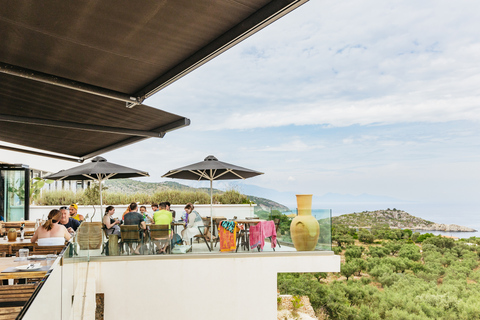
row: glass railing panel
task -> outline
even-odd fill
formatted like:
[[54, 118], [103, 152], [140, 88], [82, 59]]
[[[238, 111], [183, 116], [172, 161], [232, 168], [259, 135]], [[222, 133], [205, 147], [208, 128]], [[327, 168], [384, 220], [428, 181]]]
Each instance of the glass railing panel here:
[[[277, 240], [282, 244], [292, 247], [294, 246], [291, 238], [290, 227], [292, 221], [297, 215], [297, 210], [286, 211], [282, 212], [273, 208], [262, 209], [256, 210], [255, 215], [261, 219], [276, 221], [278, 223], [277, 232]], [[331, 234], [332, 230], [332, 209], [312, 209], [312, 215], [319, 222], [320, 232], [316, 248], [316, 250], [327, 251], [331, 251], [332, 247], [332, 238]]]

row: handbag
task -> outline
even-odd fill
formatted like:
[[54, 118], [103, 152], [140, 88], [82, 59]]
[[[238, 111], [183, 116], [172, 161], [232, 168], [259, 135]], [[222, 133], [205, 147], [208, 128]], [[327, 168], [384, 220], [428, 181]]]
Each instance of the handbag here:
[[184, 254], [188, 252], [191, 248], [191, 246], [189, 245], [176, 245], [171, 251], [172, 254]]

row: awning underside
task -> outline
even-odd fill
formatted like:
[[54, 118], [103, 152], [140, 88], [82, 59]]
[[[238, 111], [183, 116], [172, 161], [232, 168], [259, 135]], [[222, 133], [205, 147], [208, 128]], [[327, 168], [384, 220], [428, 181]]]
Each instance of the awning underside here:
[[[183, 117], [143, 105], [138, 105], [133, 108], [126, 108], [124, 102], [114, 100], [28, 80], [0, 74], [0, 83], [5, 84], [0, 91], [0, 98], [2, 104], [0, 134], [0, 139], [4, 141], [43, 150], [74, 156], [80, 158], [89, 158], [101, 153], [148, 138], [144, 131], [160, 134], [189, 124], [189, 120]], [[136, 129], [142, 132], [134, 134], [118, 133], [122, 129]], [[78, 128], [72, 128], [73, 124], [78, 124]], [[104, 127], [102, 131], [94, 126]], [[45, 125], [41, 120], [47, 120]], [[84, 129], [81, 124], [87, 124]], [[94, 125], [93, 129], [87, 125]]]
[[[0, 103], [0, 140], [44, 150], [85, 158], [144, 139], [149, 135], [122, 134], [50, 127], [43, 124], [27, 124], [24, 118], [42, 119], [161, 132], [164, 125], [171, 130], [188, 124], [188, 119], [138, 104], [166, 86], [305, 2], [308, 0], [169, 0], [144, 2], [111, 0], [95, 1], [30, 1], [4, 0], [0, 12]], [[133, 109], [126, 108], [126, 102], [134, 102]], [[164, 106], [171, 110], [175, 106]]]

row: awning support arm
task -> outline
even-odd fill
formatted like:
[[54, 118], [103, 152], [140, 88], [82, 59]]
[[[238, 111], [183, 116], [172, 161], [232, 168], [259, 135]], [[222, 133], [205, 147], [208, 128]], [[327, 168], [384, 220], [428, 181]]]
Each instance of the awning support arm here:
[[143, 102], [144, 98], [135, 96], [112, 90], [80, 82], [73, 80], [55, 76], [48, 74], [0, 62], [0, 72], [3, 73], [19, 77], [33, 80], [78, 91], [79, 91], [115, 100], [126, 102], [128, 109]]
[[70, 161], [79, 163], [83, 163], [85, 159], [79, 158], [73, 158], [47, 153], [36, 151], [31, 150], [12, 147], [8, 146], [0, 145], [0, 149], [8, 150], [11, 151], [18, 152], [35, 155], [39, 156], [48, 157], [61, 160]]
[[72, 122], [53, 120], [35, 118], [16, 116], [0, 114], [0, 122], [10, 122], [28, 124], [46, 126], [62, 128], [69, 129], [76, 129], [88, 131], [104, 132], [109, 133], [121, 134], [131, 136], [154, 137], [159, 138], [164, 136], [163, 132], [158, 132], [142, 130], [104, 126], [89, 124]]

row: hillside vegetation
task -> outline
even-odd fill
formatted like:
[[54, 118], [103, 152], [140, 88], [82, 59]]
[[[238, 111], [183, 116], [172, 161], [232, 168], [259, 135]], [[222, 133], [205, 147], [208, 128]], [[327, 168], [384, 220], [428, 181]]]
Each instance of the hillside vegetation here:
[[[102, 192], [104, 205], [112, 205], [127, 204], [133, 202], [139, 202], [143, 204], [156, 203], [164, 201], [168, 201], [174, 204], [184, 204], [188, 202], [202, 204], [210, 204], [210, 188], [195, 188], [171, 181], [156, 183], [145, 182], [129, 179], [114, 179], [105, 181], [104, 191]], [[98, 184], [94, 184], [91, 188], [81, 191], [75, 192], [66, 190], [60, 191], [44, 191], [41, 195], [35, 202], [38, 205], [53, 205], [73, 203], [77, 203], [83, 205], [91, 205], [99, 203]], [[223, 190], [213, 189], [213, 202], [223, 204], [245, 204], [256, 203], [258, 210], [277, 210], [286, 211], [288, 208], [271, 200], [252, 196], [246, 196], [235, 190], [221, 191]]]
[[308, 296], [316, 312], [318, 319], [369, 319], [410, 320], [433, 319], [480, 319], [480, 238], [463, 239], [458, 241], [429, 234], [421, 235], [408, 230], [384, 228], [371, 232], [365, 229], [358, 230], [334, 225], [333, 234], [334, 244], [333, 250], [342, 257], [341, 273], [279, 273], [277, 277], [277, 287], [281, 294]]

